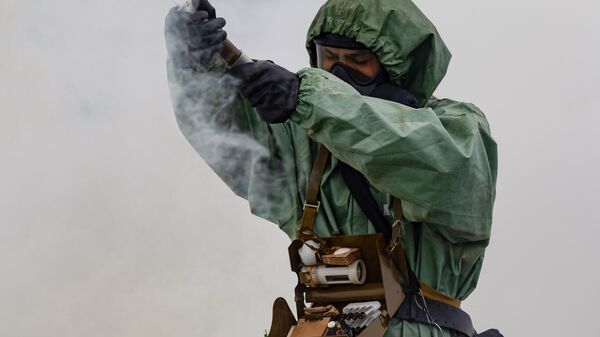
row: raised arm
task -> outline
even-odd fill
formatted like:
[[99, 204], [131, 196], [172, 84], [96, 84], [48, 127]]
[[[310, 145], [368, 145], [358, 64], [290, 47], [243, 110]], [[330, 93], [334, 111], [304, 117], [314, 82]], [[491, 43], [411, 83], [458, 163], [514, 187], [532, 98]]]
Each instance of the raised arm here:
[[226, 35], [222, 29], [225, 23], [223, 19], [215, 17], [214, 12], [200, 10], [196, 14], [183, 13], [174, 8], [166, 17], [165, 34], [169, 58], [167, 64], [169, 86], [177, 122], [184, 135], [193, 147], [228, 186], [239, 196], [248, 200], [252, 212], [256, 215], [276, 223], [282, 227], [294, 224], [298, 216], [296, 202], [294, 160], [290, 150], [289, 131], [286, 125], [270, 125], [262, 121], [251, 106], [237, 94], [235, 79], [223, 73], [226, 68], [223, 60], [216, 55]]
[[412, 221], [420, 221], [438, 225], [439, 229], [450, 241], [462, 241], [485, 240], [489, 238], [495, 192], [496, 168], [497, 162], [496, 145], [491, 136], [485, 116], [473, 105], [447, 100], [431, 101], [428, 107], [417, 109], [389, 101], [362, 96], [350, 86], [329, 73], [316, 69], [305, 69], [299, 73], [301, 80], [298, 104], [290, 119], [306, 130], [311, 138], [324, 145], [338, 158], [363, 173], [375, 188], [400, 198], [403, 202], [407, 218]]

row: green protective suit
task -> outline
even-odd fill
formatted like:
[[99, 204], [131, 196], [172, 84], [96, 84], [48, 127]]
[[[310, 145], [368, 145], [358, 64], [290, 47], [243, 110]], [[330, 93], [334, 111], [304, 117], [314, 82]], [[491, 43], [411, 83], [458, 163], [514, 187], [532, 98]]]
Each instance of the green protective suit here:
[[[178, 123], [185, 136], [218, 175], [240, 196], [247, 199], [253, 214], [275, 223], [292, 238], [296, 236], [297, 225], [301, 217], [308, 179], [319, 144], [324, 144], [333, 154], [322, 180], [320, 194], [322, 205], [317, 217], [316, 232], [321, 236], [374, 233], [374, 229], [349, 192], [337, 167], [342, 160], [368, 177], [373, 195], [392, 221], [392, 196], [401, 199], [404, 210], [405, 230], [401, 237], [411, 266], [420, 280], [446, 295], [463, 300], [475, 289], [490, 236], [497, 169], [497, 150], [484, 114], [474, 105], [431, 96], [444, 76], [451, 56], [435, 28], [419, 9], [409, 0], [331, 0], [322, 6], [308, 32], [307, 46], [312, 66], [317, 65], [312, 38], [324, 32], [337, 33], [353, 38], [375, 52], [395, 83], [401, 83], [418, 98], [421, 108], [415, 109], [394, 102], [362, 96], [350, 86], [327, 72], [314, 68], [301, 69], [298, 74], [301, 79], [298, 104], [288, 123], [270, 125], [262, 121], [245, 100], [235, 95], [230, 81], [219, 77], [224, 68], [221, 61], [208, 73], [177, 69], [169, 65], [169, 80]], [[393, 319], [386, 336], [436, 336], [432, 327]], [[451, 336], [452, 332], [445, 330], [443, 336]]]

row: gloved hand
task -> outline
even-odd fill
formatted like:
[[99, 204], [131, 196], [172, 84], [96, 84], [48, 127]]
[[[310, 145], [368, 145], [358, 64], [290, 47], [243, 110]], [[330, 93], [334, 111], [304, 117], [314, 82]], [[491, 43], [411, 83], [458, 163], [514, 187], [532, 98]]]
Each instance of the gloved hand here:
[[241, 81], [239, 88], [243, 96], [247, 98], [251, 105], [256, 108], [257, 112], [264, 121], [270, 123], [282, 123], [288, 120], [297, 105], [300, 81], [297, 75], [271, 62], [254, 62], [235, 66], [227, 72]]
[[214, 7], [206, 0], [194, 0], [193, 4], [197, 11], [193, 14], [180, 10], [176, 7], [172, 8], [165, 18], [165, 38], [169, 58], [177, 67], [184, 68], [207, 68], [214, 55], [220, 51], [223, 42], [227, 36], [226, 32], [222, 29], [226, 23], [223, 18], [216, 18], [216, 12]]

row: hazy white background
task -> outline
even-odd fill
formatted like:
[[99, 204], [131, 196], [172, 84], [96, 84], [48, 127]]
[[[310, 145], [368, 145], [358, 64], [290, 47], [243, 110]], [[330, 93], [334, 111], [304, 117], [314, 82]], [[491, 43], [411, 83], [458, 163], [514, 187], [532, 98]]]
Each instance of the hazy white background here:
[[[233, 195], [188, 145], [176, 126], [166, 84], [163, 20], [172, 3], [166, 0], [38, 1], [1, 0], [0, 5], [0, 277], [0, 337], [151, 337], [155, 336], [198, 337], [260, 336], [269, 325], [272, 299], [281, 295], [291, 300], [294, 279], [287, 262], [288, 239], [273, 225], [249, 215], [247, 204]], [[599, 1], [444, 1], [420, 0], [416, 2], [438, 27], [454, 56], [448, 75], [435, 95], [473, 102], [486, 112], [500, 148], [500, 170], [493, 237], [478, 289], [465, 304], [479, 329], [498, 327], [508, 336], [597, 336], [597, 303], [600, 299], [599, 199], [598, 102], [600, 83]], [[311, 0], [213, 1], [220, 15], [227, 18], [230, 38], [255, 58], [268, 58], [294, 71], [307, 65], [303, 36], [322, 1]]]

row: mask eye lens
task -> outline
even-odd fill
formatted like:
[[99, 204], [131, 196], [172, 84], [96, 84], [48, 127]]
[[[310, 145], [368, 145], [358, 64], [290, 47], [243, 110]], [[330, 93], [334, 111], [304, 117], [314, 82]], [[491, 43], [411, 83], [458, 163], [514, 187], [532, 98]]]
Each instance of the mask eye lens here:
[[369, 49], [350, 49], [331, 47], [315, 42], [315, 46], [317, 59], [317, 67], [330, 72], [334, 64], [338, 63], [342, 63], [347, 66], [364, 75], [370, 79], [376, 71], [375, 71], [374, 67], [380, 68], [376, 57]]
[[335, 56], [335, 54], [328, 51], [326, 47], [317, 43], [316, 45], [317, 61], [317, 67], [321, 69], [328, 70], [330, 70], [325, 68], [326, 64], [330, 62], [335, 63], [336, 60], [332, 60]]

